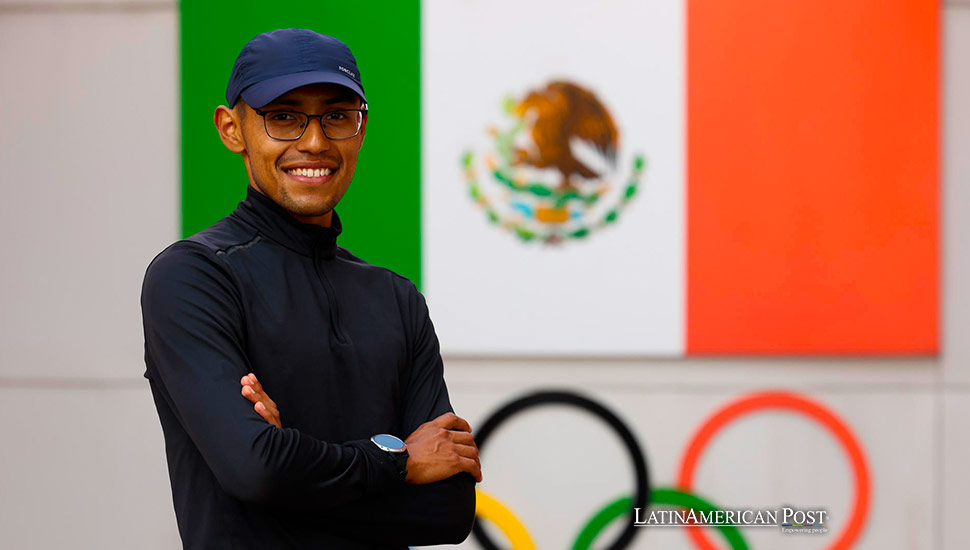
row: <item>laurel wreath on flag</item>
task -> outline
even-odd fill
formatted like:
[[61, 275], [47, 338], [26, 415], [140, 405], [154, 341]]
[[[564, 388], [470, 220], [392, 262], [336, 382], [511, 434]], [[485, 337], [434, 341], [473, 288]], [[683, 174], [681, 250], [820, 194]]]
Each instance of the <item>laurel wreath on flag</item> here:
[[[482, 189], [475, 168], [475, 156], [470, 150], [462, 155], [462, 167], [470, 196], [484, 211], [488, 220], [510, 231], [523, 242], [540, 241], [552, 244], [568, 239], [581, 239], [587, 237], [592, 231], [615, 223], [636, 194], [646, 163], [644, 155], [636, 155], [633, 159], [630, 176], [626, 182], [617, 204], [602, 214], [596, 221], [573, 226], [564, 232], [552, 225], [549, 232], [541, 232], [518, 219], [508, 216], [502, 216]], [[574, 189], [562, 190], [551, 188], [545, 183], [533, 181], [525, 181], [513, 175], [513, 165], [512, 160], [515, 138], [526, 126], [524, 121], [520, 120], [506, 132], [494, 132], [497, 159], [488, 155], [485, 160], [491, 174], [497, 182], [512, 192], [529, 194], [560, 210], [573, 203], [579, 203], [582, 209], [587, 210], [597, 203], [611, 187], [605, 183], [591, 193], [582, 193]]]

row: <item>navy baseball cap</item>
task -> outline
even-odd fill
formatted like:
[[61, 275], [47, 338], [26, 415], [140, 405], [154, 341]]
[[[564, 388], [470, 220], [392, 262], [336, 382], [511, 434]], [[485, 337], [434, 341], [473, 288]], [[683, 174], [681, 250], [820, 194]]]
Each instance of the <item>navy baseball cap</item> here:
[[229, 106], [233, 107], [241, 95], [250, 107], [260, 108], [287, 92], [308, 84], [329, 83], [341, 85], [353, 91], [366, 101], [356, 60], [348, 46], [336, 38], [305, 29], [289, 28], [258, 34], [245, 45], [236, 60], [227, 86], [226, 97]]

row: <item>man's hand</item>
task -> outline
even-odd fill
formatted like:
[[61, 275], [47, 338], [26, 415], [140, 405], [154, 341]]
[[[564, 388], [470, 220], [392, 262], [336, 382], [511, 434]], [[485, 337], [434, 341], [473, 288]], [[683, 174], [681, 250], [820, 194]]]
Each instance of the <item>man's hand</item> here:
[[281, 429], [280, 413], [274, 401], [265, 392], [253, 373], [249, 373], [241, 379], [241, 394], [254, 404], [254, 408], [257, 413], [269, 423]]
[[483, 481], [478, 449], [468, 423], [453, 413], [446, 413], [431, 421], [421, 425], [405, 440], [409, 456], [407, 466], [408, 473], [405, 481], [412, 484], [426, 484], [445, 479], [459, 472], [468, 472], [479, 482]]

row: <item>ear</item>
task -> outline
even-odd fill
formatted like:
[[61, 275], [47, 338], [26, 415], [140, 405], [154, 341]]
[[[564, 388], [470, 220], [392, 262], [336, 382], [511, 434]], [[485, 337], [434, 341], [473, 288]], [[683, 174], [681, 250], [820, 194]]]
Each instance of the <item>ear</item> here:
[[235, 110], [222, 105], [216, 108], [214, 115], [214, 122], [220, 137], [225, 146], [231, 151], [235, 153], [243, 153], [245, 150], [245, 144], [242, 134], [242, 123], [241, 118]]
[[362, 148], [366, 132], [366, 127], [369, 113], [365, 113], [362, 122], [360, 132], [360, 145]]

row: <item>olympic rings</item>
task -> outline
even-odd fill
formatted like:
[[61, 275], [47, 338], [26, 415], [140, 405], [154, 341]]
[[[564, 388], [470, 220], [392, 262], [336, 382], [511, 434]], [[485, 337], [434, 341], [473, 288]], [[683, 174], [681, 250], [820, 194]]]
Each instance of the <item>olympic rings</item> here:
[[[478, 430], [475, 439], [480, 451], [490, 435], [499, 425], [513, 415], [523, 410], [541, 405], [558, 404], [575, 406], [593, 414], [608, 424], [620, 437], [633, 459], [636, 480], [634, 497], [630, 501], [632, 505], [625, 510], [630, 511], [635, 507], [646, 509], [649, 499], [650, 491], [648, 471], [645, 458], [631, 431], [614, 413], [599, 403], [574, 393], [561, 391], [542, 391], [521, 397], [506, 404], [484, 421]], [[639, 531], [631, 520], [612, 544], [606, 547], [609, 550], [620, 550], [628, 546]], [[477, 522], [473, 526], [473, 534], [481, 546], [487, 550], [499, 550], [499, 548]], [[508, 536], [508, 528], [502, 527], [503, 532]]]
[[[572, 550], [589, 550], [593, 542], [600, 532], [614, 520], [623, 515], [630, 509], [632, 503], [630, 497], [623, 497], [608, 504], [593, 516], [582, 530], [573, 545]], [[670, 488], [657, 488], [651, 492], [652, 505], [663, 504], [676, 505], [684, 508], [707, 512], [713, 512], [718, 509], [707, 501], [689, 493]], [[730, 525], [724, 525], [716, 527], [724, 536], [732, 550], [748, 550], [747, 544], [737, 527]]]
[[[780, 409], [793, 411], [818, 422], [838, 439], [851, 463], [855, 479], [855, 496], [853, 510], [846, 526], [828, 550], [848, 550], [860, 535], [868, 513], [870, 494], [870, 474], [862, 447], [847, 425], [826, 408], [804, 397], [784, 392], [766, 392], [749, 395], [732, 402], [718, 410], [708, 418], [691, 438], [682, 461], [677, 488], [650, 489], [646, 461], [631, 432], [617, 416], [603, 406], [585, 397], [565, 391], [541, 391], [512, 401], [506, 404], [484, 421], [475, 438], [480, 450], [490, 434], [505, 420], [524, 409], [546, 404], [565, 404], [579, 407], [603, 419], [621, 438], [633, 458], [636, 475], [636, 492], [633, 498], [625, 497], [613, 501], [593, 515], [577, 536], [572, 550], [588, 550], [601, 531], [614, 521], [635, 508], [646, 509], [649, 500], [656, 504], [667, 504], [704, 511], [717, 511], [713, 505], [690, 492], [694, 474], [702, 452], [718, 430], [742, 415], [764, 409]], [[495, 524], [511, 542], [514, 550], [535, 550], [535, 544], [525, 527], [506, 506], [479, 489], [476, 515]], [[719, 529], [732, 550], [747, 550], [747, 544], [736, 527], [720, 525]], [[608, 549], [621, 550], [629, 545], [638, 530], [632, 520]], [[686, 527], [687, 532], [700, 550], [716, 550], [702, 530], [695, 527]], [[473, 532], [480, 545], [487, 550], [499, 550], [477, 522], [473, 527]]]
[[[678, 483], [683, 491], [691, 491], [695, 469], [702, 452], [716, 432], [730, 422], [745, 414], [766, 409], [787, 409], [817, 421], [839, 440], [851, 463], [855, 478], [855, 495], [853, 511], [847, 524], [836, 541], [830, 546], [828, 550], [848, 550], [860, 533], [868, 512], [870, 493], [870, 477], [864, 453], [856, 437], [846, 425], [831, 412], [821, 405], [794, 394], [783, 392], [764, 392], [745, 397], [731, 403], [717, 411], [699, 428], [690, 441], [682, 462]], [[701, 550], [717, 550], [701, 529], [690, 527], [687, 532]]]

